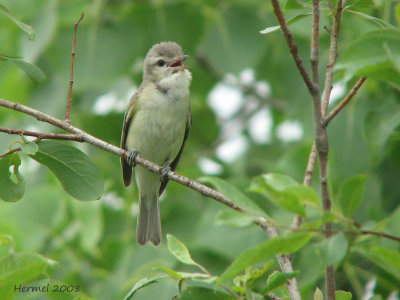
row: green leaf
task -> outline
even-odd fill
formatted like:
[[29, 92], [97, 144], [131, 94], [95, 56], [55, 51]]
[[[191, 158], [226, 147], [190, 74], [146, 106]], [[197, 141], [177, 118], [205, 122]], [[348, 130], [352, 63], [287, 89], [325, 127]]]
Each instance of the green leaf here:
[[[339, 57], [335, 69], [336, 71], [340, 70], [344, 71], [344, 80], [348, 82], [351, 78], [358, 77], [366, 77], [389, 82], [398, 86], [400, 86], [400, 74], [396, 69], [393, 63], [393, 58], [395, 59], [400, 56], [400, 50], [398, 46], [400, 43], [400, 32], [396, 30], [376, 30], [378, 31], [369, 32], [361, 36], [348, 46]], [[388, 52], [388, 48], [390, 52], [392, 57], [389, 57]]]
[[216, 216], [216, 224], [219, 225], [227, 225], [235, 227], [244, 227], [248, 226], [253, 223], [253, 219], [252, 217], [234, 210], [230, 209], [225, 209], [219, 211]]
[[127, 300], [131, 299], [136, 292], [140, 289], [149, 285], [155, 283], [161, 279], [162, 279], [168, 276], [160, 273], [150, 277], [146, 277], [137, 282], [132, 288], [129, 292], [124, 298], [123, 300]]
[[303, 9], [307, 6], [302, 1], [298, 0], [287, 0], [283, 9], [285, 10], [296, 9]]
[[[19, 167], [21, 163], [18, 153], [13, 153], [15, 154], [10, 154], [0, 159], [0, 199], [9, 202], [13, 202], [17, 201], [23, 197], [25, 190], [25, 184], [23, 178], [19, 172]], [[10, 174], [9, 168], [13, 165], [13, 172], [14, 173]]]
[[320, 255], [325, 265], [333, 265], [341, 261], [345, 256], [347, 252], [348, 244], [346, 239], [343, 233], [339, 233], [329, 238], [324, 240], [316, 245]]
[[[305, 13], [307, 14], [300, 14], [292, 18], [287, 21], [287, 25], [290, 25], [295, 23], [313, 14], [309, 13]], [[265, 28], [265, 29], [260, 31], [261, 34], [268, 34], [279, 30], [282, 27], [279, 25], [275, 26], [273, 26]]]
[[14, 254], [4, 257], [0, 260], [0, 293], [2, 296], [4, 292], [12, 287], [37, 279], [41, 274], [45, 273], [47, 268], [55, 264], [55, 262], [36, 253], [24, 252]]
[[345, 11], [356, 15], [361, 17], [362, 18], [372, 22], [376, 24], [382, 28], [385, 29], [397, 30], [397, 28], [391, 24], [383, 20], [373, 16], [368, 15], [358, 11], [348, 10], [348, 9]]
[[361, 204], [363, 197], [365, 183], [368, 178], [364, 175], [359, 175], [346, 180], [341, 186], [339, 192], [338, 200], [338, 204], [342, 211], [343, 215], [349, 218], [353, 215], [358, 206]]
[[224, 293], [216, 291], [215, 290], [202, 287], [189, 287], [185, 289], [185, 290], [182, 294], [178, 299], [183, 300], [205, 300], [203, 299], [212, 300], [235, 300], [236, 298], [231, 295]]
[[8, 246], [9, 252], [11, 253], [13, 252], [15, 247], [15, 243], [13, 237], [11, 235], [7, 234], [0, 234], [0, 245], [4, 245]]
[[352, 298], [352, 294], [350, 292], [340, 291], [335, 291], [335, 299], [338, 300], [351, 300]]
[[224, 281], [228, 280], [234, 277], [243, 271], [247, 267], [264, 260], [270, 256], [274, 254], [281, 254], [294, 253], [302, 247], [309, 241], [312, 236], [312, 233], [290, 233], [290, 234], [278, 236], [270, 239], [260, 244], [250, 248], [246, 250], [236, 257], [232, 263], [224, 272], [221, 277], [221, 280]]
[[247, 211], [252, 214], [256, 215], [260, 215], [268, 218], [268, 215], [254, 202], [233, 185], [217, 177], [208, 176], [199, 178], [199, 182], [208, 183], [212, 185], [219, 191], [227, 198], [237, 206]]
[[396, 103], [391, 105], [386, 105], [384, 110], [377, 111], [375, 110], [368, 113], [365, 118], [364, 123], [364, 132], [371, 160], [373, 163], [377, 163], [383, 157], [385, 153], [384, 149], [387, 142], [389, 138], [400, 124], [400, 114], [399, 107]]
[[9, 60], [13, 63], [18, 67], [25, 72], [35, 85], [38, 86], [42, 85], [44, 83], [46, 79], [46, 75], [37, 67], [36, 66], [21, 60]]
[[313, 299], [316, 300], [324, 300], [322, 291], [317, 287], [315, 291]]
[[74, 300], [96, 300], [96, 298], [87, 297], [81, 296], [77, 296], [72, 299]]
[[0, 4], [0, 13], [2, 13], [8, 17], [10, 19], [27, 34], [28, 38], [28, 39], [33, 40], [35, 39], [35, 34], [34, 29], [30, 26], [26, 24], [14, 17], [4, 5]]
[[154, 269], [158, 269], [161, 270], [171, 277], [172, 278], [178, 280], [182, 279], [182, 277], [179, 273], [174, 270], [160, 266], [161, 267], [157, 267]]
[[92, 163], [87, 155], [75, 148], [62, 143], [51, 141], [41, 141], [38, 143], [39, 149], [35, 155], [31, 155], [31, 157], [40, 163], [48, 167], [54, 174], [60, 182], [66, 192], [76, 199], [85, 201], [98, 199], [102, 196], [104, 189], [104, 182], [97, 167]]
[[400, 254], [398, 251], [387, 248], [376, 246], [366, 245], [368, 246], [356, 248], [356, 251], [371, 261], [379, 267], [383, 269], [391, 275], [398, 280], [400, 280]]
[[31, 155], [37, 154], [36, 153], [38, 150], [38, 146], [37, 144], [32, 142], [27, 142], [29, 143], [21, 143], [20, 146], [21, 150], [26, 154]]
[[168, 248], [171, 253], [180, 261], [185, 264], [192, 265], [196, 266], [205, 271], [205, 268], [196, 262], [192, 259], [189, 252], [187, 248], [184, 244], [171, 234], [167, 234]]
[[267, 281], [267, 285], [266, 287], [262, 289], [261, 294], [265, 294], [282, 285], [286, 283], [288, 279], [290, 279], [298, 275], [300, 271], [290, 272], [283, 272], [275, 271], [269, 276], [268, 277]]
[[282, 174], [269, 173], [269, 174], [259, 176], [253, 179], [249, 190], [259, 193], [264, 196], [274, 204], [283, 209], [305, 217], [305, 211], [303, 203], [317, 203], [317, 195], [313, 192], [311, 187], [302, 186], [290, 177]]

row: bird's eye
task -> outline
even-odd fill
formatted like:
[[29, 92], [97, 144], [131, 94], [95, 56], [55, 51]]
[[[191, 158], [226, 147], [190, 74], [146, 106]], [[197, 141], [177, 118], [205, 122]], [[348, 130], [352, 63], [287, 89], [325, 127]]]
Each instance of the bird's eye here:
[[163, 60], [161, 59], [157, 61], [158, 66], [162, 67], [163, 66], [167, 63]]

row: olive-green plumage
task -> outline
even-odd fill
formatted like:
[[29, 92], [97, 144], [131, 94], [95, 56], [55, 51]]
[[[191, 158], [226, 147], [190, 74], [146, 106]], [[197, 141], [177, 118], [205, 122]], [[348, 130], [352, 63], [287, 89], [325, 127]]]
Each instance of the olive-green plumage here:
[[[187, 56], [183, 55], [181, 47], [177, 44], [172, 42], [164, 42], [155, 45], [150, 49], [145, 58], [143, 74], [143, 81], [138, 90], [131, 98], [124, 118], [121, 142], [121, 147], [129, 151], [137, 151], [142, 157], [162, 166], [175, 169], [182, 153], [189, 132], [191, 121], [189, 98], [189, 88], [191, 80], [191, 74], [183, 63]], [[167, 178], [160, 179], [159, 175], [148, 171], [138, 165], [135, 169], [135, 176], [139, 191], [139, 212], [137, 224], [137, 242], [143, 246], [148, 240], [155, 245], [159, 244], [162, 238], [159, 207], [159, 197], [165, 188], [168, 182]], [[121, 159], [123, 177], [125, 186], [130, 185], [132, 173], [132, 167], [126, 160]]]

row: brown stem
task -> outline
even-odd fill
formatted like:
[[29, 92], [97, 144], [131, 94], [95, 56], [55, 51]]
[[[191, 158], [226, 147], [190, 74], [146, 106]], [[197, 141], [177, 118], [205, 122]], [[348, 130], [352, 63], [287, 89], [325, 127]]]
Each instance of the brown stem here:
[[356, 94], [360, 87], [362, 86], [366, 79], [366, 77], [362, 77], [364, 78], [360, 78], [348, 93], [336, 106], [335, 108], [330, 111], [328, 115], [324, 118], [323, 125], [325, 128], [329, 123], [344, 107]]
[[15, 152], [21, 151], [21, 148], [17, 147], [19, 148], [15, 148], [8, 151], [0, 155], [0, 159], [6, 156]]
[[26, 130], [12, 129], [1, 127], [0, 128], [0, 132], [3, 132], [14, 135], [19, 135], [21, 134], [25, 136], [30, 136], [37, 137], [40, 139], [50, 139], [67, 140], [72, 141], [83, 142], [82, 138], [80, 136], [72, 134], [49, 133], [45, 133], [30, 131]]
[[75, 53], [76, 41], [76, 34], [77, 28], [84, 16], [84, 15], [83, 11], [79, 19], [74, 25], [73, 39], [71, 56], [70, 71], [70, 77], [68, 95], [66, 108], [65, 113], [65, 121], [69, 122], [69, 115], [72, 98], [72, 94], [73, 80], [73, 74], [74, 60], [76, 52]]
[[289, 30], [284, 17], [281, 9], [278, 0], [271, 0], [274, 9], [274, 13], [277, 18], [278, 22], [280, 25], [287, 43], [289, 48], [289, 50], [302, 77], [311, 95], [319, 94], [317, 88], [313, 82], [312, 82], [310, 77], [306, 70], [302, 61], [298, 54], [298, 50], [296, 45]]

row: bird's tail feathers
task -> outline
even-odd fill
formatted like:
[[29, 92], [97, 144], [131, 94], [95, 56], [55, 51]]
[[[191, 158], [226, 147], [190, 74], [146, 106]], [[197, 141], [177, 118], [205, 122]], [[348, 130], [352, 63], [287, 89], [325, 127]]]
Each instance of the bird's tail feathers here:
[[144, 196], [140, 196], [139, 207], [139, 213], [137, 223], [137, 240], [138, 244], [143, 245], [148, 241], [156, 246], [160, 244], [162, 237], [160, 217], [158, 201], [158, 196], [154, 196], [154, 198], [150, 201]]

